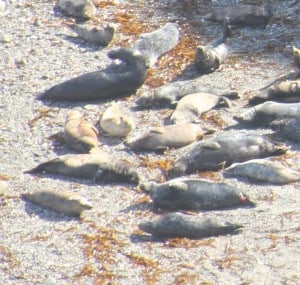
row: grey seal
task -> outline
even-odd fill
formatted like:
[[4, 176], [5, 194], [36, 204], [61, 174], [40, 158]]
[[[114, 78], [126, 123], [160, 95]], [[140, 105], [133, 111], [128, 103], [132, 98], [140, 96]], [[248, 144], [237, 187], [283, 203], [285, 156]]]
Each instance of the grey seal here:
[[105, 69], [88, 73], [77, 77], [56, 85], [46, 91], [39, 96], [38, 99], [43, 100], [70, 101], [77, 101], [100, 100], [124, 96], [133, 95], [144, 82], [146, 78], [146, 69], [145, 60], [138, 51], [126, 48], [118, 48], [120, 49], [108, 52], [108, 57], [112, 59], [119, 59], [122, 64], [112, 64]]
[[67, 15], [76, 17], [85, 18], [90, 18], [96, 14], [96, 8], [91, 0], [59, 0], [58, 5]]
[[169, 172], [169, 177], [174, 177], [199, 171], [216, 171], [229, 166], [235, 162], [241, 162], [257, 158], [280, 155], [286, 152], [289, 149], [284, 144], [273, 141], [262, 136], [243, 133], [240, 134], [225, 134], [214, 137], [214, 138], [205, 140], [195, 143], [195, 145], [175, 161]]
[[287, 119], [275, 120], [271, 122], [270, 127], [274, 130], [275, 130], [276, 135], [284, 139], [287, 139], [294, 142], [300, 142], [300, 118], [290, 118], [292, 119]]
[[140, 185], [140, 188], [144, 191], [150, 194], [154, 207], [172, 210], [194, 210], [192, 211], [209, 210], [222, 209], [246, 206], [256, 206], [247, 196], [243, 191], [225, 183], [219, 183], [196, 179], [174, 179], [161, 184], [153, 183], [145, 183]]
[[194, 216], [187, 215], [180, 213], [170, 213], [154, 221], [149, 221], [139, 224], [139, 229], [145, 232], [151, 234], [155, 238], [161, 238], [165, 239], [172, 238], [181, 238], [198, 239], [206, 237], [230, 234], [236, 234], [243, 226], [224, 221], [220, 221], [213, 219], [205, 218]]

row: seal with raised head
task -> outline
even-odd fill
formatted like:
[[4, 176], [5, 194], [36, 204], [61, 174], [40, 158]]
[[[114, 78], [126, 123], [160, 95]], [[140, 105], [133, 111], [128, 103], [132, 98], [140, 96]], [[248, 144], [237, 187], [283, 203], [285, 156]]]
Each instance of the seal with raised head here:
[[285, 184], [298, 181], [300, 180], [300, 172], [295, 171], [289, 168], [282, 166], [281, 164], [263, 159], [256, 159], [250, 160], [245, 162], [232, 164], [229, 168], [225, 169], [224, 173], [227, 175], [240, 176], [244, 176], [256, 181], [264, 182], [274, 184]]
[[230, 90], [224, 90], [205, 85], [201, 82], [194, 80], [188, 80], [184, 81], [177, 81], [166, 84], [160, 87], [143, 92], [141, 96], [136, 100], [136, 104], [141, 107], [145, 108], [160, 107], [172, 107], [176, 103], [183, 97], [189, 94], [198, 93], [209, 93], [214, 95], [227, 97], [233, 99], [238, 99], [239, 97], [238, 92]]
[[108, 52], [108, 57], [113, 60], [118, 59], [122, 62], [119, 64], [113, 63], [105, 69], [88, 73], [77, 77], [56, 85], [49, 89], [39, 96], [40, 101], [41, 100], [72, 101], [102, 100], [105, 99], [131, 95], [135, 93], [139, 87], [143, 84], [146, 78], [147, 70], [144, 59], [138, 51], [126, 48], [118, 48], [120, 49]]
[[92, 204], [85, 198], [74, 192], [69, 190], [57, 191], [43, 190], [39, 190], [41, 191], [36, 191], [31, 193], [23, 194], [23, 197], [43, 207], [49, 208], [58, 212], [74, 216], [80, 216], [83, 211], [92, 209]]
[[275, 120], [271, 122], [270, 126], [276, 133], [276, 135], [284, 139], [287, 139], [294, 142], [300, 142], [300, 118], [290, 118], [292, 119], [287, 119]]
[[179, 34], [178, 25], [174, 23], [166, 23], [163, 27], [151, 32], [141, 34], [133, 45], [133, 49], [139, 50], [145, 59], [147, 67], [151, 67], [155, 64], [159, 57], [165, 54], [174, 48], [177, 44], [179, 40]]
[[77, 178], [90, 179], [100, 183], [114, 183], [123, 182], [137, 184], [139, 183], [140, 177], [136, 170], [127, 163], [116, 159], [112, 157], [108, 154], [100, 151], [92, 154], [70, 154], [58, 157], [49, 161], [40, 164], [36, 167], [30, 170], [25, 172], [26, 173], [34, 174], [43, 172], [73, 177]]
[[256, 206], [252, 201], [251, 202], [245, 193], [239, 189], [225, 183], [219, 183], [196, 179], [174, 179], [161, 184], [153, 183], [145, 183], [140, 185], [140, 188], [144, 191], [150, 194], [154, 207], [172, 210], [194, 210], [192, 211], [209, 210], [222, 209], [246, 206]]
[[242, 124], [254, 127], [264, 127], [268, 126], [274, 120], [288, 118], [300, 118], [300, 103], [281, 103], [268, 101], [250, 108], [243, 113], [239, 115], [234, 116], [234, 119], [238, 121], [241, 125]]
[[230, 103], [228, 99], [222, 96], [218, 96], [213, 94], [205, 93], [196, 93], [190, 94], [185, 96], [181, 98], [177, 105], [175, 110], [170, 118], [170, 122], [174, 124], [194, 122], [198, 120], [200, 115], [210, 110], [216, 106], [222, 106], [230, 107]]
[[169, 176], [174, 177], [199, 171], [217, 171], [230, 165], [235, 162], [241, 162], [257, 158], [280, 155], [286, 152], [289, 149], [282, 143], [276, 142], [262, 136], [244, 133], [236, 134], [232, 134], [228, 133], [217, 136], [211, 139], [204, 140], [196, 143], [193, 147], [176, 160], [169, 171]]
[[112, 137], [126, 137], [131, 131], [134, 125], [133, 120], [129, 117], [122, 113], [121, 112], [119, 107], [117, 104], [113, 104], [109, 107], [108, 107], [102, 115], [100, 119], [100, 126], [107, 136]]
[[163, 150], [169, 148], [178, 148], [189, 144], [195, 141], [203, 138], [205, 132], [199, 125], [190, 123], [186, 123], [182, 124], [170, 125], [165, 126], [157, 127], [139, 136], [128, 140], [124, 143], [131, 149], [137, 151], [158, 151]]
[[93, 149], [98, 148], [98, 132], [96, 128], [88, 123], [83, 117], [83, 115], [77, 110], [72, 110], [68, 112], [66, 122], [64, 126], [64, 140], [67, 144], [69, 146], [76, 151], [83, 153], [89, 153]]
[[155, 238], [161, 238], [165, 239], [172, 238], [181, 238], [198, 239], [211, 236], [216, 236], [230, 234], [236, 234], [243, 226], [224, 221], [219, 221], [215, 219], [205, 218], [198, 216], [193, 216], [180, 213], [170, 213], [154, 221], [149, 221], [139, 224], [139, 229], [145, 232], [151, 234]]

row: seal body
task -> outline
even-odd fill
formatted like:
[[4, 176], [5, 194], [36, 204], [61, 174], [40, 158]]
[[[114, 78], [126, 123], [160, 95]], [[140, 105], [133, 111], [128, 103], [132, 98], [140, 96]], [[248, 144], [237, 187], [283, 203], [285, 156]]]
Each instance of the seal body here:
[[175, 179], [161, 184], [151, 183], [142, 184], [141, 189], [150, 193], [151, 198], [155, 207], [171, 210], [193, 210], [197, 211], [202, 210], [209, 210], [222, 209], [245, 206], [254, 206], [255, 204], [249, 200], [249, 198], [240, 190], [234, 187], [224, 183], [218, 183], [197, 179]]
[[66, 122], [64, 126], [64, 139], [67, 144], [73, 149], [81, 153], [86, 153], [90, 152], [93, 148], [98, 148], [98, 132], [95, 127], [92, 126], [85, 120], [80, 112], [76, 110], [68, 111]]
[[69, 215], [78, 216], [85, 210], [90, 210], [92, 207], [91, 203], [88, 200], [74, 192], [68, 190], [60, 191], [61, 192], [56, 191], [42, 190], [43, 191], [38, 191], [30, 193], [24, 194], [23, 197], [43, 207], [49, 208], [61, 213]]
[[70, 16], [78, 17], [83, 18], [90, 18], [96, 14], [96, 8], [91, 0], [60, 0], [58, 3], [59, 7], [67, 14]]
[[162, 150], [168, 148], [178, 148], [189, 144], [194, 141], [202, 139], [204, 135], [202, 128], [198, 125], [190, 123], [183, 124], [169, 125], [155, 128], [143, 134], [139, 137], [131, 139], [126, 141], [126, 145], [128, 145], [132, 150], [139, 151], [151, 151]]
[[284, 139], [286, 139], [290, 140], [294, 142], [300, 142], [300, 118], [293, 118], [291, 119], [285, 119], [272, 121], [270, 125], [270, 127], [276, 131], [276, 135]]
[[225, 170], [225, 174], [243, 176], [250, 178], [257, 181], [265, 182], [275, 184], [285, 184], [293, 182], [300, 180], [300, 172], [295, 171], [281, 165], [277, 163], [263, 159], [256, 159], [241, 163], [237, 163], [233, 164]]
[[100, 100], [110, 98], [114, 98], [122, 96], [127, 96], [135, 93], [138, 88], [144, 83], [146, 76], [146, 68], [144, 59], [139, 52], [125, 48], [120, 48], [120, 49], [108, 52], [108, 56], [112, 59], [118, 59], [123, 62], [120, 64], [113, 64], [107, 67], [106, 69], [85, 74], [56, 85], [43, 93], [38, 99], [42, 100], [73, 101], [77, 101]]
[[104, 152], [99, 152], [91, 154], [70, 154], [62, 156], [41, 164], [31, 170], [24, 172], [34, 174], [43, 172], [68, 176], [77, 178], [90, 179], [100, 183], [109, 183], [126, 182], [136, 184], [138, 183], [140, 178], [135, 169], [126, 163], [115, 159]]
[[170, 120], [173, 124], [183, 123], [196, 122], [201, 114], [206, 112], [210, 110], [216, 106], [221, 104], [229, 106], [228, 100], [223, 97], [207, 93], [195, 93], [187, 95], [180, 99], [173, 114], [171, 115]]
[[177, 44], [179, 40], [179, 32], [177, 24], [171, 23], [166, 23], [164, 26], [152, 32], [148, 33], [141, 34], [133, 45], [133, 49], [139, 50], [145, 59], [147, 67], [152, 67], [156, 63], [157, 59], [174, 48]]
[[120, 109], [117, 104], [113, 104], [108, 108], [106, 109], [102, 116], [100, 120], [100, 126], [102, 129], [106, 134], [107, 135], [111, 137], [126, 137], [131, 131], [134, 125], [133, 120], [127, 116], [121, 113]]
[[232, 234], [237, 233], [237, 231], [243, 227], [240, 225], [234, 224], [227, 222], [220, 222], [216, 220], [186, 215], [181, 213], [170, 213], [155, 221], [144, 222], [139, 225], [139, 229], [145, 232], [150, 234], [154, 237], [159, 238], [183, 238], [198, 239], [211, 236], [216, 236], [221, 235]]
[[234, 117], [239, 123], [255, 127], [264, 126], [268, 126], [272, 121], [277, 119], [292, 118], [300, 118], [300, 103], [281, 103], [268, 101], [250, 108], [246, 111], [240, 115]]
[[196, 93], [209, 93], [214, 95], [227, 97], [233, 99], [239, 98], [238, 92], [230, 90], [225, 90], [219, 89], [204, 85], [200, 82], [193, 80], [187, 80], [185, 81], [178, 81], [169, 83], [162, 86], [145, 92], [137, 99], [136, 104], [141, 107], [145, 108], [152, 107], [171, 107], [186, 95]]
[[199, 171], [216, 171], [229, 166], [233, 163], [246, 161], [252, 159], [284, 154], [289, 149], [283, 144], [281, 144], [260, 136], [241, 133], [242, 134], [227, 134], [218, 136], [214, 138], [196, 143], [190, 150], [185, 153], [175, 161], [173, 166], [169, 172], [169, 176], [173, 177], [196, 172]]

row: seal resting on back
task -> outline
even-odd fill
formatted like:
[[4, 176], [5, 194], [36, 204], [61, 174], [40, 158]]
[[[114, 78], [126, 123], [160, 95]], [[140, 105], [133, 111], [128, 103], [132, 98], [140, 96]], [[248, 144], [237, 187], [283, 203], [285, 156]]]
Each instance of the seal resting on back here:
[[197, 216], [192, 216], [180, 213], [171, 213], [162, 217], [155, 221], [149, 221], [139, 224], [139, 229], [145, 232], [151, 234], [155, 238], [162, 238], [166, 239], [171, 238], [181, 238], [198, 239], [211, 236], [216, 236], [230, 234], [236, 234], [242, 227], [241, 225], [235, 224], [214, 219], [205, 218]]
[[75, 101], [101, 100], [109, 98], [114, 98], [122, 96], [126, 96], [134, 94], [137, 90], [145, 81], [147, 71], [144, 58], [142, 56], [138, 51], [126, 48], [122, 48], [108, 52], [108, 57], [114, 60], [117, 59], [122, 62], [119, 64], [113, 63], [105, 69], [85, 74], [56, 85], [39, 96], [39, 100]]
[[240, 190], [228, 184], [212, 182], [198, 179], [174, 179], [161, 184], [153, 183], [145, 183], [140, 185], [140, 188], [144, 191], [150, 194], [154, 207], [172, 210], [195, 210], [193, 211], [208, 210], [223, 209], [244, 206], [254, 206], [255, 204], [249, 200], [249, 198]]
[[242, 133], [240, 134], [223, 134], [207, 140], [196, 143], [193, 147], [176, 160], [173, 166], [169, 171], [169, 176], [174, 177], [197, 172], [198, 171], [216, 171], [229, 166], [235, 162], [241, 162], [256, 158], [260, 158], [278, 155], [285, 153], [288, 149], [284, 144], [276, 142], [261, 136]]

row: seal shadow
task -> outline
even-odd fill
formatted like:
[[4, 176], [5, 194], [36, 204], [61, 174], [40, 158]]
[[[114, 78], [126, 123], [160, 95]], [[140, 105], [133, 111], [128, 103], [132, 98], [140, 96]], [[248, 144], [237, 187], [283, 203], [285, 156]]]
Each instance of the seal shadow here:
[[142, 234], [131, 234], [130, 237], [129, 236], [131, 242], [136, 244], [141, 243], [151, 242], [154, 243], [163, 243], [167, 241], [169, 239], [165, 238], [156, 238], [150, 235]]

